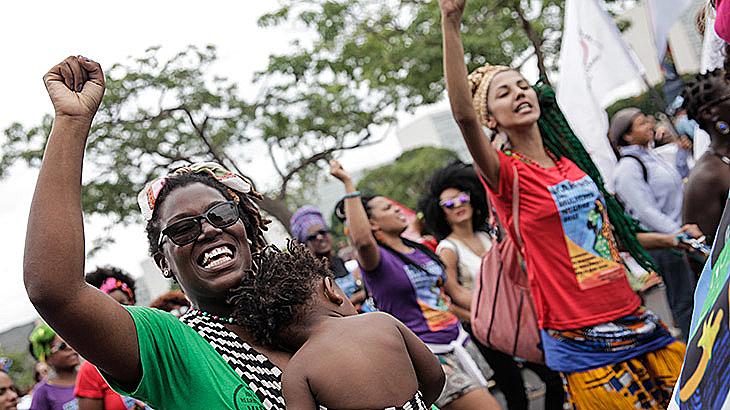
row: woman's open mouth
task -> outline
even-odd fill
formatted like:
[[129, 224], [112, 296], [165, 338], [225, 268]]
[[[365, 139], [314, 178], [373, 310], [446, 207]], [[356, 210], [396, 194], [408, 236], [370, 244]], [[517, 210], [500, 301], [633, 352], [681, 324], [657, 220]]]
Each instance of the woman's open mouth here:
[[233, 249], [230, 245], [224, 244], [204, 252], [199, 256], [197, 261], [198, 265], [206, 269], [211, 269], [230, 261], [233, 259], [234, 255]]

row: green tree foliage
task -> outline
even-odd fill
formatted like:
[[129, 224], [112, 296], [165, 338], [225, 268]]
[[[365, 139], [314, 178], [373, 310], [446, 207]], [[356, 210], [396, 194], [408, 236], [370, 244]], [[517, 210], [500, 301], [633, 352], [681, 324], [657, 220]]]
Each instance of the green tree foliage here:
[[[270, 55], [269, 65], [254, 78], [264, 90], [255, 102], [243, 100], [235, 83], [208, 73], [217, 56], [213, 45], [201, 49], [191, 46], [167, 59], [160, 58], [159, 47], [150, 48], [141, 56], [107, 70], [107, 91], [89, 137], [82, 209], [88, 214], [111, 215], [121, 224], [137, 220], [136, 194], [144, 182], [168, 168], [194, 161], [215, 160], [245, 175], [247, 160], [264, 155], [272, 160], [278, 179], [275, 189], [268, 191], [259, 206], [288, 228], [291, 211], [303, 194], [319, 176], [327, 158], [340, 151], [375, 143], [376, 127], [395, 123], [396, 113], [440, 100], [444, 92], [441, 43], [440, 14], [436, 0], [281, 0], [279, 9], [260, 18], [261, 26], [294, 27], [300, 34], [289, 53]], [[534, 55], [543, 76], [555, 68], [563, 24], [564, 0], [469, 0], [464, 17], [463, 33], [467, 64], [471, 70], [487, 61], [496, 64], [507, 64], [519, 69]], [[5, 130], [6, 139], [0, 161], [0, 177], [17, 161], [38, 167], [53, 119], [47, 114], [38, 125], [28, 127], [15, 123]], [[611, 5], [631, 3], [635, 0], [606, 0]]]
[[12, 352], [7, 352], [0, 350], [0, 356], [9, 358], [12, 360], [12, 364], [8, 372], [9, 375], [16, 385], [24, 391], [30, 388], [34, 383], [33, 377], [34, 373], [34, 368], [36, 361], [28, 351]]
[[[195, 161], [217, 161], [246, 176], [245, 164], [254, 157], [269, 157], [273, 162], [279, 178], [277, 188], [267, 193], [259, 205], [288, 229], [291, 210], [286, 200], [288, 191], [303, 186], [318, 170], [318, 162], [341, 150], [361, 146], [371, 142], [370, 126], [379, 122], [377, 111], [363, 113], [347, 88], [335, 82], [310, 83], [290, 89], [272, 86], [260, 103], [249, 103], [241, 97], [236, 84], [222, 77], [211, 77], [209, 70], [217, 58], [215, 46], [200, 48], [191, 46], [167, 59], [161, 59], [158, 46], [125, 64], [116, 64], [106, 71], [107, 90], [91, 131], [86, 152], [88, 168], [84, 179], [83, 209], [86, 214], [112, 215], [116, 222], [127, 223], [139, 219], [135, 196], [145, 182], [171, 168]], [[0, 176], [18, 161], [39, 167], [52, 122], [52, 115], [46, 115], [38, 126], [28, 127], [15, 123], [5, 130], [6, 139], [0, 164]]]
[[[437, 0], [281, 0], [279, 9], [260, 18], [259, 24], [263, 26], [302, 26], [314, 35], [311, 42], [295, 41], [295, 51], [287, 54], [273, 55], [263, 76], [277, 75], [283, 88], [333, 82], [354, 95], [364, 111], [388, 107], [388, 113], [410, 109], [439, 100], [444, 92], [441, 41], [440, 12]], [[471, 70], [486, 63], [510, 65], [519, 69], [535, 55], [540, 75], [548, 79], [548, 73], [556, 69], [563, 23], [565, 0], [469, 0], [466, 5], [462, 32], [467, 66]], [[618, 10], [621, 5], [633, 4], [634, 0], [608, 0], [609, 11]], [[393, 118], [380, 112], [376, 120], [388, 121]]]
[[448, 149], [429, 147], [421, 147], [407, 151], [402, 154], [391, 163], [368, 171], [357, 184], [357, 189], [364, 194], [386, 196], [413, 210], [417, 210], [418, 200], [423, 193], [434, 171], [458, 159], [457, 153]]

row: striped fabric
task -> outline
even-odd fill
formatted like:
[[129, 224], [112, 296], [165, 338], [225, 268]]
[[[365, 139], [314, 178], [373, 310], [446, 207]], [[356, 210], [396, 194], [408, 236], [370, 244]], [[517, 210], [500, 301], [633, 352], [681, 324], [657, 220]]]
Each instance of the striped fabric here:
[[257, 351], [222, 324], [214, 321], [209, 317], [193, 315], [190, 311], [179, 319], [200, 334], [223, 358], [251, 389], [257, 396], [266, 410], [286, 410], [281, 390], [281, 371], [262, 354]]

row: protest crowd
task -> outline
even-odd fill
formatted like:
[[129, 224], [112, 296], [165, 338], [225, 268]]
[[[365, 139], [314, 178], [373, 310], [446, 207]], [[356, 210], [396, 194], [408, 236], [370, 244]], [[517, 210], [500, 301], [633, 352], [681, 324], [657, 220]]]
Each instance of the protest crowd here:
[[[544, 409], [728, 409], [730, 357], [729, 255], [730, 106], [730, 52], [724, 65], [692, 77], [660, 116], [630, 106], [611, 115], [603, 142], [617, 161], [609, 174], [594, 158], [553, 87], [542, 80], [532, 85], [513, 67], [487, 64], [468, 72], [461, 36], [466, 0], [440, 0], [444, 76], [450, 108], [474, 163], [457, 161], [435, 170], [421, 186], [419, 208], [409, 212], [394, 198], [357, 190], [347, 163], [329, 159], [329, 176], [340, 183], [344, 194], [333, 210], [303, 205], [290, 218], [291, 239], [279, 250], [262, 236], [269, 222], [256, 205], [262, 198], [247, 178], [215, 162], [186, 164], [148, 181], [137, 198], [146, 226], [149, 253], [161, 273], [182, 289], [160, 296], [149, 306], [136, 306], [135, 280], [126, 271], [107, 265], [85, 273], [82, 164], [89, 131], [106, 89], [101, 64], [86, 57], [69, 57], [49, 70], [43, 79], [55, 112], [30, 211], [24, 260], [24, 280], [29, 298], [44, 321], [28, 335], [29, 351], [37, 362], [33, 388], [19, 390], [10, 377], [6, 360], [0, 370], [0, 409], [68, 410], [189, 409], [312, 410], [319, 408], [428, 410], [528, 409], [535, 389], [525, 377], [527, 370], [540, 380]], [[730, 41], [730, 0], [715, 0], [702, 7], [716, 21], [705, 28]], [[344, 224], [347, 243], [338, 250], [328, 220], [332, 213]], [[700, 137], [708, 141], [699, 153], [696, 146]]]

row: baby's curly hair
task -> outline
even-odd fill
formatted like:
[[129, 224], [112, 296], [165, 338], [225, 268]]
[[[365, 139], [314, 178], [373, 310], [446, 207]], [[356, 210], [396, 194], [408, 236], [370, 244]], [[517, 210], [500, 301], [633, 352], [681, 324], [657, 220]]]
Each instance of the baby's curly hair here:
[[233, 320], [250, 332], [256, 343], [271, 347], [281, 347], [280, 336], [282, 332], [298, 322], [310, 306], [319, 282], [327, 277], [334, 278], [324, 258], [317, 258], [305, 245], [288, 241], [286, 251], [280, 251], [274, 246], [268, 246], [251, 257], [258, 268], [256, 272], [250, 272], [241, 285], [231, 290], [231, 295], [228, 301], [234, 307]]

